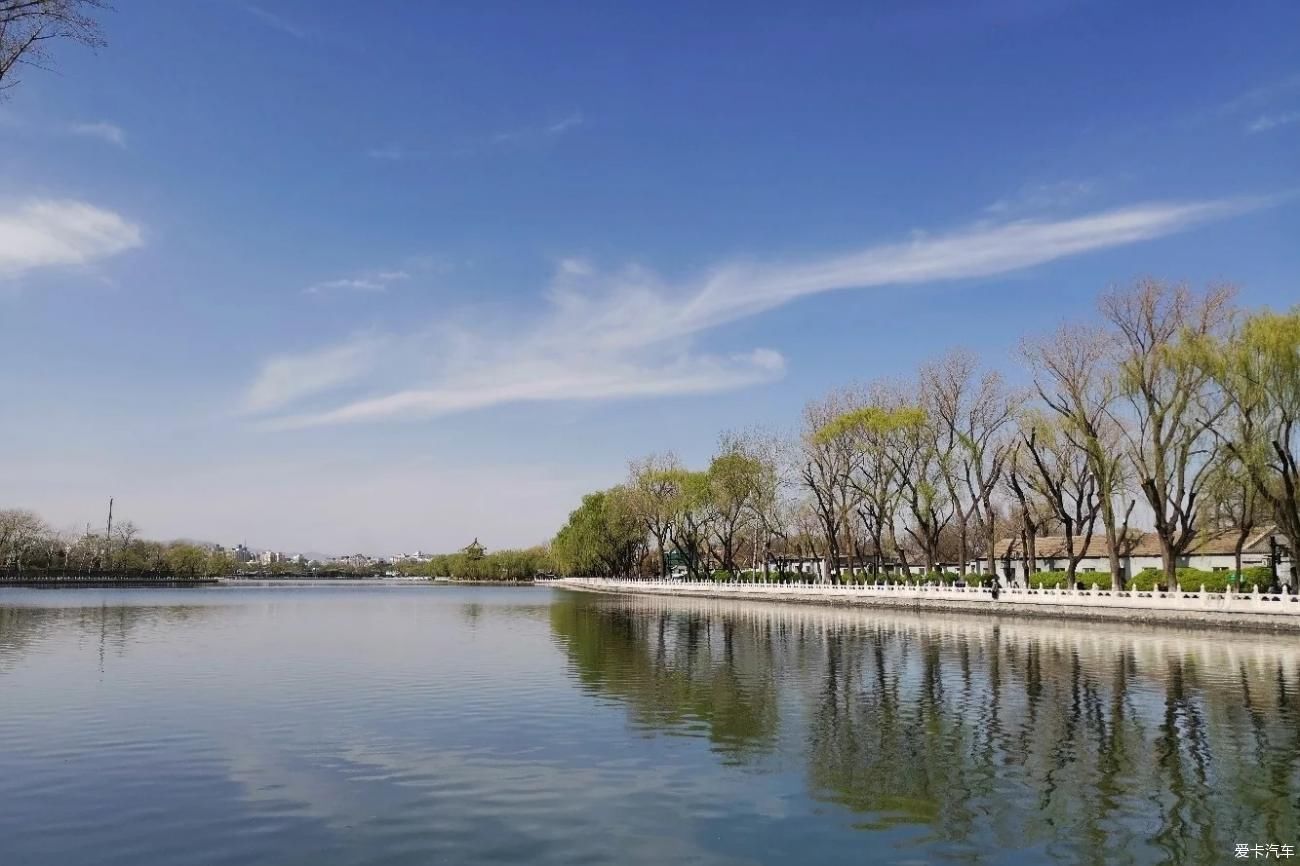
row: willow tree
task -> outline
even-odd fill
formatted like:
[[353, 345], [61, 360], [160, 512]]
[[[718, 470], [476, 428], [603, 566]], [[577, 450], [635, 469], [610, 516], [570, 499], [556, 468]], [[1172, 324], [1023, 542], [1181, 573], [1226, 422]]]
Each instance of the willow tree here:
[[668, 573], [667, 551], [673, 528], [674, 506], [681, 482], [682, 468], [676, 457], [670, 453], [664, 455], [652, 454], [642, 460], [630, 462], [630, 477], [627, 486], [630, 506], [655, 544], [659, 560], [660, 577], [666, 577]]
[[709, 543], [712, 521], [715, 515], [709, 474], [704, 471], [682, 471], [676, 474], [675, 493], [670, 503], [672, 532], [670, 539], [674, 548], [692, 578], [703, 579], [711, 576]]
[[[1202, 528], [1220, 531], [1231, 531], [1234, 535], [1234, 571], [1239, 577], [1243, 570], [1243, 552], [1250, 535], [1257, 529], [1267, 510], [1266, 505], [1251, 479], [1244, 463], [1226, 447], [1209, 474], [1204, 493]], [[1228, 441], [1246, 443], [1250, 440], [1234, 439]]]
[[858, 503], [856, 513], [873, 546], [872, 574], [878, 570], [883, 550], [886, 527], [892, 525], [897, 508], [898, 487], [895, 483], [893, 466], [884, 452], [891, 427], [889, 410], [878, 405], [870, 405], [846, 413], [830, 421], [819, 433], [819, 437], [833, 440], [843, 438], [853, 440], [855, 455], [844, 467], [848, 473], [844, 481], [856, 490]]
[[1167, 582], [1174, 584], [1178, 562], [1195, 538], [1203, 493], [1218, 445], [1211, 429], [1222, 417], [1226, 405], [1199, 355], [1202, 343], [1220, 337], [1231, 323], [1233, 288], [1219, 285], [1198, 294], [1185, 285], [1145, 279], [1129, 289], [1104, 293], [1100, 305], [1118, 347], [1115, 381], [1125, 421], [1118, 426], [1136, 482], [1151, 512]]
[[600, 491], [584, 496], [581, 506], [570, 514], [569, 519], [557, 534], [551, 546], [557, 565], [565, 574], [615, 576], [627, 575], [634, 570], [643, 552], [645, 535], [632, 507], [627, 489], [622, 486]]
[[722, 435], [717, 455], [713, 458], [707, 471], [708, 501], [713, 513], [709, 525], [711, 539], [716, 545], [716, 557], [722, 569], [734, 575], [739, 572], [736, 556], [737, 547], [742, 542], [744, 533], [754, 527], [761, 499], [770, 485], [769, 478], [775, 473], [741, 435], [729, 433]]
[[917, 419], [915, 407], [910, 406], [899, 389], [883, 383], [877, 383], [869, 388], [863, 405], [848, 410], [828, 421], [817, 434], [818, 440], [841, 443], [848, 449], [848, 457], [840, 463], [847, 474], [844, 481], [853, 492], [852, 500], [856, 502], [855, 513], [872, 546], [872, 573], [878, 572], [887, 544], [906, 563], [906, 553], [897, 536], [898, 519], [903, 497], [903, 485], [899, 475], [901, 467], [911, 464], [903, 452], [911, 453], [907, 443], [907, 428]]
[[923, 408], [914, 406], [896, 409], [892, 418], [893, 427], [889, 457], [893, 462], [902, 500], [911, 519], [904, 523], [904, 530], [922, 551], [928, 572], [936, 571], [940, 563], [940, 548], [945, 530], [954, 516], [956, 508], [945, 481], [943, 455], [934, 419]]
[[1292, 560], [1291, 583], [1293, 590], [1300, 588], [1300, 493], [1300, 306], [1284, 313], [1264, 311], [1251, 315], [1231, 337], [1211, 345], [1206, 366], [1228, 402], [1230, 423], [1223, 425], [1220, 439], [1271, 512], [1279, 532], [1286, 538]]
[[809, 504], [818, 524], [824, 543], [822, 555], [822, 578], [828, 580], [838, 574], [841, 537], [847, 528], [857, 505], [855, 490], [848, 480], [853, 473], [858, 455], [855, 434], [852, 430], [834, 427], [833, 422], [855, 406], [852, 398], [842, 393], [808, 405], [804, 414], [804, 429], [801, 437], [800, 478], [803, 487], [810, 495]]

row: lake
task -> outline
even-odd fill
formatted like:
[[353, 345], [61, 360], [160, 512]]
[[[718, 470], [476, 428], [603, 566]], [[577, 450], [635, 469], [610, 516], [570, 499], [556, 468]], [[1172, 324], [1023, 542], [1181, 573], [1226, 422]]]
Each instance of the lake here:
[[366, 586], [224, 587], [184, 590], [0, 590], [0, 864], [49, 864], [529, 864], [1228, 863], [1238, 844], [1300, 844], [1300, 643], [1295, 638], [724, 601], [596, 596], [555, 589], [378, 585]]

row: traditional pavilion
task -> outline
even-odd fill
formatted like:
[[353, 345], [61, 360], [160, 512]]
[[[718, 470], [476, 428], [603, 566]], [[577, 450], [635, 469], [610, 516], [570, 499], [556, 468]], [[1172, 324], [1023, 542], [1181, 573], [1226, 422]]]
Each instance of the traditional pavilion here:
[[471, 559], [478, 559], [483, 557], [487, 550], [478, 540], [476, 536], [471, 544], [462, 549], [461, 552], [465, 554]]

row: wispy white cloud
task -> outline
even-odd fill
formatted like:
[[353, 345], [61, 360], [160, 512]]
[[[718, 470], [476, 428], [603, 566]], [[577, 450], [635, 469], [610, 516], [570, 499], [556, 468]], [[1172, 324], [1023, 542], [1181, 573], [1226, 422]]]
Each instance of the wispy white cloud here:
[[459, 146], [442, 151], [435, 147], [413, 146], [397, 141], [368, 148], [364, 155], [373, 160], [387, 162], [402, 162], [426, 159], [440, 155], [455, 156], [475, 155], [499, 147], [526, 146], [560, 138], [586, 123], [586, 118], [581, 112], [575, 111], [544, 123], [504, 130], [487, 135], [472, 137]]
[[760, 349], [744, 354], [722, 357], [681, 354], [666, 363], [648, 365], [597, 353], [585, 358], [563, 353], [533, 356], [523, 352], [463, 371], [464, 375], [446, 376], [434, 387], [409, 389], [377, 397], [362, 399], [326, 411], [273, 418], [262, 425], [267, 429], [286, 429], [374, 420], [396, 416], [432, 416], [468, 411], [508, 403], [625, 398], [709, 393], [749, 386], [779, 378], [784, 371], [784, 358], [773, 350]]
[[121, 148], [126, 148], [126, 138], [124, 130], [115, 124], [104, 121], [72, 124], [69, 128], [74, 135], [96, 138]]
[[383, 340], [365, 334], [342, 344], [303, 354], [272, 357], [263, 364], [259, 377], [245, 395], [243, 410], [252, 413], [274, 409], [301, 398], [356, 381], [373, 368], [379, 356]]
[[1295, 100], [1300, 94], [1300, 72], [1295, 72], [1253, 88], [1219, 105], [1217, 110], [1220, 115], [1231, 117], [1242, 123], [1245, 133], [1253, 135], [1300, 122], [1300, 109], [1295, 108]]
[[366, 155], [372, 159], [384, 161], [401, 161], [423, 156], [425, 152], [412, 150], [402, 145], [394, 143], [381, 146], [373, 147], [366, 151]]
[[1253, 88], [1222, 104], [1219, 109], [1224, 115], [1255, 110], [1300, 91], [1300, 72], [1296, 72]]
[[35, 268], [83, 265], [143, 245], [142, 228], [114, 212], [75, 200], [33, 199], [6, 207], [0, 204], [0, 278], [12, 278]]
[[1247, 132], [1254, 134], [1269, 131], [1279, 127], [1300, 123], [1300, 109], [1289, 111], [1260, 115], [1247, 125]]
[[410, 279], [410, 274], [403, 270], [382, 270], [356, 276], [329, 280], [316, 283], [305, 288], [303, 292], [307, 294], [316, 294], [333, 290], [345, 290], [367, 292], [385, 292], [392, 283]]
[[1054, 182], [1028, 185], [1013, 194], [999, 199], [985, 208], [985, 213], [1002, 218], [1038, 213], [1075, 205], [1096, 192], [1096, 185], [1093, 181], [1077, 180], [1063, 180]]
[[559, 137], [585, 124], [585, 117], [581, 112], [575, 111], [539, 126], [531, 126], [501, 131], [491, 137], [492, 143], [501, 144], [533, 140], [533, 141]]
[[[772, 381], [783, 374], [785, 360], [772, 348], [734, 355], [701, 354], [693, 339], [702, 332], [786, 305], [800, 298], [837, 290], [910, 285], [994, 276], [1077, 255], [1168, 235], [1268, 204], [1266, 199], [1228, 199], [1185, 203], [1147, 203], [1061, 220], [1025, 219], [976, 225], [939, 235], [918, 235], [908, 242], [876, 244], [851, 253], [801, 262], [725, 263], [680, 284], [669, 283], [644, 268], [630, 267], [608, 274], [581, 260], [560, 261], [542, 315], [531, 323], [444, 322], [413, 335], [389, 337], [382, 360], [346, 380], [366, 394], [353, 400], [303, 407], [262, 420], [263, 427], [278, 429], [451, 413], [526, 401], [590, 400], [721, 391]], [[265, 393], [268, 380], [292, 379], [286, 371], [315, 382], [331, 378], [313, 373], [323, 355], [277, 360], [277, 367], [265, 366], [250, 392]], [[266, 408], [286, 409], [295, 401], [252, 401]], [[319, 397], [326, 388], [311, 388]]]
[[579, 112], [574, 112], [550, 124], [546, 128], [547, 135], [560, 135], [583, 124], [585, 120], [584, 116]]
[[277, 13], [272, 12], [260, 6], [248, 3], [245, 7], [247, 11], [271, 28], [297, 39], [302, 40], [309, 37], [307, 31], [292, 21]]

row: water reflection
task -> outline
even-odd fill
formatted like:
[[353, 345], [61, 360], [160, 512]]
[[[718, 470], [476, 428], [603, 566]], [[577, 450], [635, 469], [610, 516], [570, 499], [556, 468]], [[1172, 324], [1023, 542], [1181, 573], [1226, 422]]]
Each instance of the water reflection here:
[[704, 731], [727, 759], [738, 761], [773, 748], [778, 720], [774, 649], [776, 641], [763, 620], [710, 616], [708, 612], [685, 608], [674, 610], [584, 603], [585, 599], [569, 599], [551, 606], [551, 625], [570, 653], [579, 682], [594, 694], [625, 700], [637, 726], [671, 732]]
[[1235, 842], [1296, 843], [1300, 801], [1300, 717], [1294, 697], [1300, 684], [1300, 650], [1291, 638], [883, 613], [703, 600], [607, 598], [572, 594], [552, 606], [552, 626], [579, 679], [592, 693], [624, 703], [634, 726], [645, 731], [706, 734], [725, 760], [762, 765], [775, 749], [802, 761], [810, 795], [847, 811], [855, 827], [878, 831], [904, 826], [922, 830], [913, 843], [945, 858], [980, 859], [994, 850], [1024, 852], [1038, 859], [1088, 863], [1219, 863], [1231, 858]]
[[364, 864], [445, 862], [782, 864], [789, 863], [1225, 863], [1237, 842], [1295, 844], [1300, 785], [1300, 650], [1295, 639], [1180, 632], [698, 600], [616, 598], [522, 588], [299, 586], [164, 592], [0, 593], [0, 862], [102, 866], [258, 863]]
[[[209, 604], [176, 604], [161, 606], [146, 606], [117, 603], [69, 604], [50, 606], [0, 604], [0, 675], [12, 668], [23, 655], [36, 649], [45, 641], [57, 647], [71, 636], [81, 642], [92, 642], [98, 649], [101, 667], [106, 656], [124, 652], [137, 632], [150, 630], [159, 626], [181, 626], [209, 616], [218, 608]], [[37, 599], [53, 595], [52, 601], [68, 601], [68, 596], [60, 598], [56, 590], [31, 595]]]

